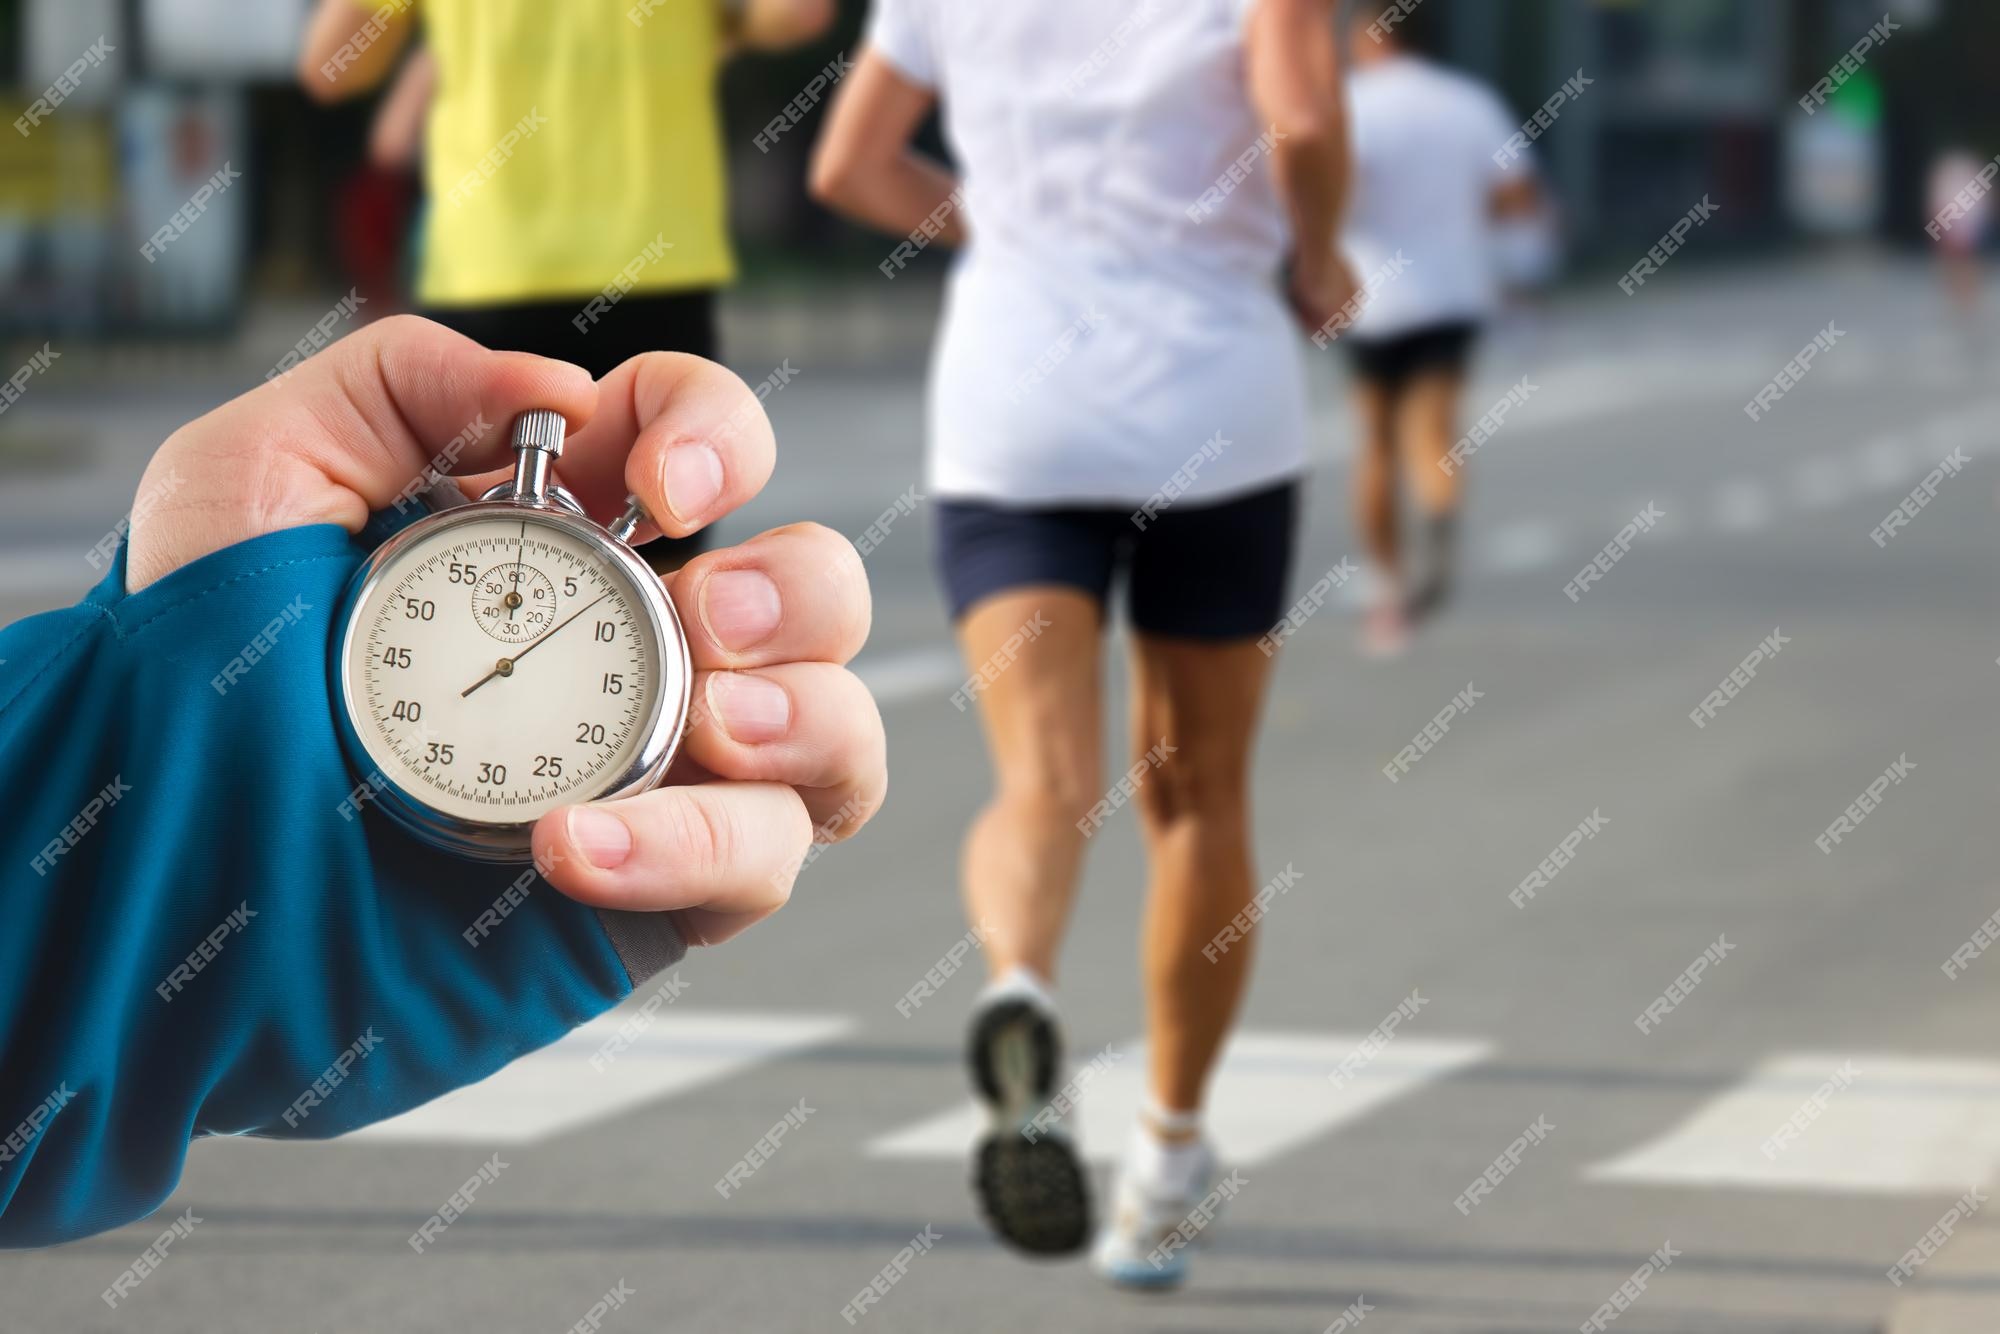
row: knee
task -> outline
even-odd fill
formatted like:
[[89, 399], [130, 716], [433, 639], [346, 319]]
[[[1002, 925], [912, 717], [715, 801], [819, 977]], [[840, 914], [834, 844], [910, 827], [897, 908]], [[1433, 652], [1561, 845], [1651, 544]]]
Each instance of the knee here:
[[1397, 455], [1397, 436], [1390, 430], [1377, 430], [1362, 433], [1360, 447], [1356, 452], [1356, 464], [1373, 470], [1394, 469]]
[[1237, 759], [1205, 761], [1191, 747], [1173, 756], [1146, 776], [1136, 795], [1142, 820], [1154, 832], [1190, 822], [1222, 827], [1247, 823], [1248, 787], [1247, 764]]
[[1005, 773], [995, 802], [1018, 821], [1036, 828], [1075, 832], [1076, 824], [1106, 795], [1100, 765], [1095, 756], [1049, 754]]

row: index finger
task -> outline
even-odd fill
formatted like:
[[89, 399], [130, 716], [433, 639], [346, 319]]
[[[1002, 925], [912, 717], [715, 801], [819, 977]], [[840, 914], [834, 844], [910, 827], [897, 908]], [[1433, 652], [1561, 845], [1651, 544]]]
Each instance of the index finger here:
[[628, 493], [641, 499], [651, 522], [633, 537], [635, 546], [659, 532], [678, 537], [692, 533], [743, 505], [763, 488], [775, 465], [776, 445], [771, 425], [756, 394], [729, 369], [691, 354], [655, 352], [629, 359], [599, 381], [598, 407], [586, 426], [570, 436], [556, 472], [590, 513], [606, 520], [622, 511]]
[[181, 428], [156, 453], [140, 489], [146, 495], [183, 466], [203, 484], [131, 525], [126, 584], [133, 592], [197, 557], [278, 529], [328, 521], [359, 532], [372, 513], [395, 503], [400, 510], [436, 472], [451, 473], [503, 463], [513, 417], [532, 408], [550, 408], [579, 423], [589, 420], [599, 391], [581, 368], [524, 354], [490, 351], [460, 334], [415, 316], [394, 316], [354, 332], [320, 354]]

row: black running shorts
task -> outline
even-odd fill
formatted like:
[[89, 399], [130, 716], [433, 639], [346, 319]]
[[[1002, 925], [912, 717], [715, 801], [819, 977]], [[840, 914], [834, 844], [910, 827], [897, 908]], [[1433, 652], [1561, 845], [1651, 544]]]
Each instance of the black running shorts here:
[[935, 505], [937, 569], [956, 621], [983, 599], [1017, 587], [1053, 584], [1077, 589], [1105, 605], [1115, 576], [1124, 575], [1131, 624], [1138, 631], [1167, 636], [1216, 640], [1255, 638], [1268, 633], [1283, 613], [1298, 521], [1300, 484], [1293, 479], [1243, 496], [1205, 504], [1187, 499], [1146, 514], [1125, 506], [1040, 507], [971, 500], [941, 500]]
[[1464, 374], [1468, 367], [1480, 328], [1472, 322], [1454, 322], [1427, 326], [1388, 338], [1370, 339], [1349, 333], [1342, 340], [1358, 378], [1395, 392], [1420, 375], [1428, 373]]

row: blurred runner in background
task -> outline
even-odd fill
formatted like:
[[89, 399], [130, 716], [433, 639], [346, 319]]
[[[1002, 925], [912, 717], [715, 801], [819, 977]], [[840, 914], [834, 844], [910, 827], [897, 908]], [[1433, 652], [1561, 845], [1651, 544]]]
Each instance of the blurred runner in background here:
[[[424, 313], [494, 349], [529, 352], [578, 364], [599, 378], [643, 351], [674, 351], [717, 360], [715, 292], [734, 278], [716, 79], [730, 48], [775, 49], [810, 41], [830, 25], [835, 0], [562, 0], [401, 0], [321, 0], [307, 36], [298, 76], [309, 95], [328, 102], [376, 88], [396, 70], [398, 57], [421, 18], [428, 61], [434, 65], [424, 143], [428, 208], [417, 293]], [[671, 494], [712, 495], [721, 477], [671, 478]], [[674, 561], [701, 549], [698, 534], [677, 544]], [[404, 118], [383, 125], [391, 142], [408, 133]], [[403, 86], [395, 103], [421, 91]]]
[[368, 300], [363, 319], [377, 319], [404, 310], [415, 278], [424, 209], [422, 179], [424, 129], [436, 69], [427, 49], [412, 50], [378, 107], [369, 132], [367, 159], [339, 186], [336, 244], [343, 269]]
[[[1089, 1239], [1087, 1181], [1061, 1124], [1062, 1059], [1052, 980], [1086, 841], [1131, 798], [1145, 838], [1151, 877], [1142, 932], [1150, 1096], [1131, 1138], [1096, 1263], [1116, 1283], [1163, 1287], [1185, 1275], [1186, 1250], [1165, 1244], [1211, 1189], [1217, 1162], [1201, 1131], [1205, 1088], [1247, 982], [1251, 940], [1232, 929], [1253, 899], [1248, 770], [1272, 656], [1260, 642], [1283, 615], [1306, 452], [1303, 366], [1278, 272], [1291, 250], [1290, 303], [1315, 328], [1352, 294], [1333, 246], [1346, 167], [1331, 0], [877, 0], [865, 50], [837, 99], [812, 169], [818, 199], [901, 240], [880, 265], [889, 277], [932, 241], [966, 246], [953, 272], [930, 385], [927, 488], [935, 499], [940, 573], [972, 677], [959, 701], [978, 700], [998, 789], [972, 827], [963, 856], [966, 901], [993, 973], [970, 1026], [971, 1075], [993, 1118], [974, 1170], [982, 1208], [1001, 1237], [1031, 1253], [1071, 1252]], [[1123, 582], [1133, 637], [1132, 759], [1108, 790], [1101, 752], [1101, 645], [1114, 579]], [[911, 140], [939, 100], [958, 174], [911, 150]]]
[[1947, 292], [1970, 345], [1978, 341], [1980, 300], [1983, 277], [1980, 255], [1991, 221], [1991, 178], [1980, 179], [1990, 162], [1962, 147], [1941, 153], [1932, 170], [1928, 188], [1927, 228], [1935, 243]]
[[[1533, 237], [1544, 216], [1527, 152], [1508, 147], [1519, 126], [1499, 97], [1483, 85], [1416, 53], [1412, 32], [1421, 32], [1426, 13], [1365, 3], [1350, 22], [1348, 101], [1355, 155], [1353, 199], [1342, 239], [1347, 258], [1370, 295], [1342, 339], [1354, 367], [1360, 426], [1354, 477], [1355, 521], [1380, 574], [1380, 588], [1365, 622], [1364, 647], [1377, 654], [1395, 653], [1405, 645], [1409, 627], [1438, 610], [1447, 599], [1454, 568], [1464, 462], [1450, 455], [1459, 436], [1460, 402], [1477, 335], [1499, 307], [1501, 236], [1525, 275], [1539, 261]], [[1417, 540], [1408, 551], [1399, 531], [1403, 484], [1408, 486], [1417, 516]]]

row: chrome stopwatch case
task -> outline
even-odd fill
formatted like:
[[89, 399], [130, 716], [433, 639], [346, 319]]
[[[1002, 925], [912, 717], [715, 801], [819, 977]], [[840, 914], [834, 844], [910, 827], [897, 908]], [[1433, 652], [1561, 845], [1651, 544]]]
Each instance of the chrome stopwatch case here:
[[463, 855], [491, 861], [527, 861], [534, 821], [559, 806], [635, 794], [661, 782], [686, 727], [692, 674], [684, 631], [661, 582], [626, 542], [644, 516], [636, 500], [610, 529], [598, 525], [549, 475], [562, 449], [565, 423], [557, 413], [533, 410], [514, 423], [514, 481], [416, 521], [379, 548], [353, 577], [334, 650], [335, 695], [344, 741], [363, 778], [355, 805], [373, 804], [417, 836]]

